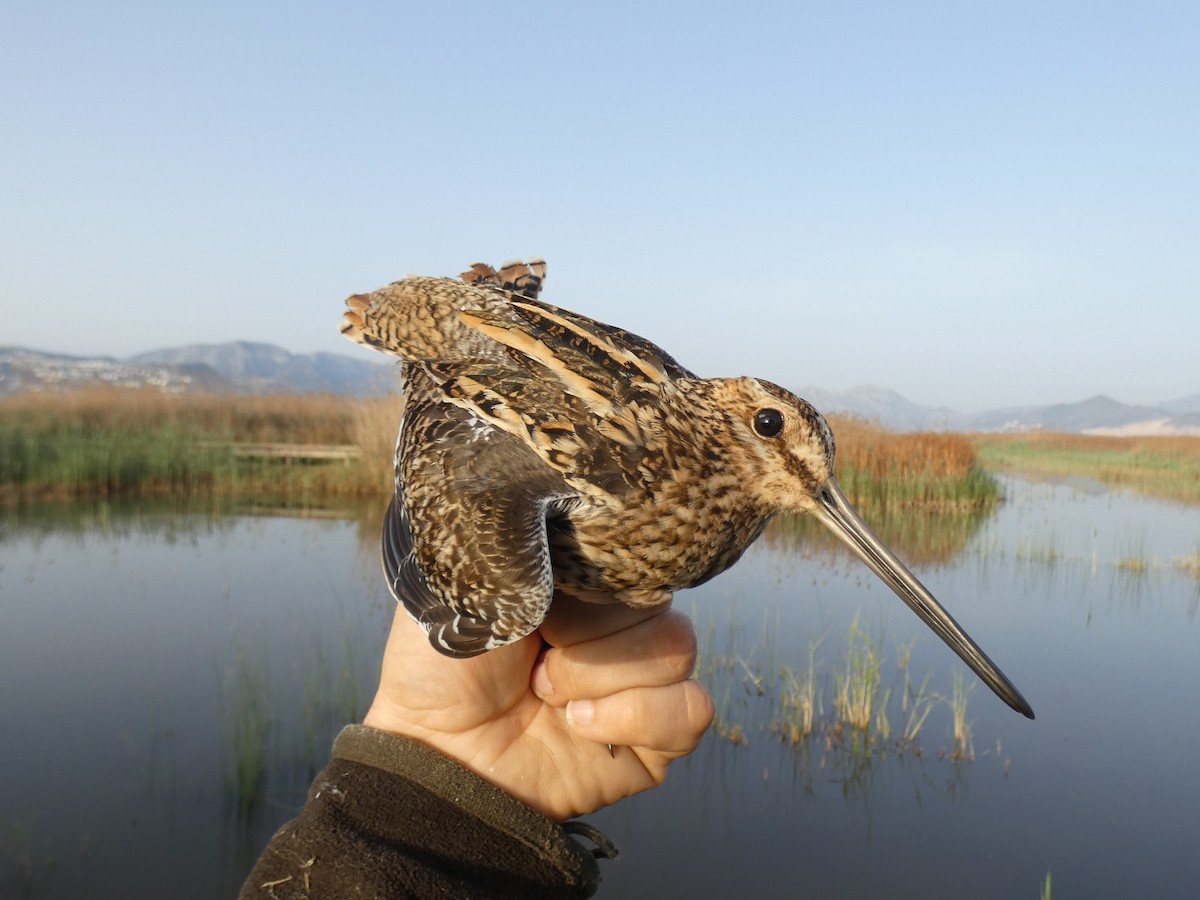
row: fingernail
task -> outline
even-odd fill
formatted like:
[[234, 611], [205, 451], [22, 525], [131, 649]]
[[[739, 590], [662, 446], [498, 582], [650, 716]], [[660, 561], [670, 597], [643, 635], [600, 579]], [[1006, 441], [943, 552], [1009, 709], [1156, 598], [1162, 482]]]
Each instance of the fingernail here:
[[543, 660], [535, 666], [532, 677], [532, 686], [535, 694], [542, 699], [547, 699], [553, 694], [554, 689], [548, 675], [546, 662]]
[[586, 726], [592, 724], [595, 718], [594, 702], [590, 700], [574, 700], [567, 703], [565, 712], [568, 723], [573, 726]]

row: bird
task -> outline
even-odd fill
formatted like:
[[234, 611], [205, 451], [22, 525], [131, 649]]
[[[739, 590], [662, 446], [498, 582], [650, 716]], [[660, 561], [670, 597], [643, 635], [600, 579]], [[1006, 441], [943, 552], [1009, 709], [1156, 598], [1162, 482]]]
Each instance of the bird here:
[[459, 277], [407, 276], [373, 292], [349, 296], [339, 330], [349, 339], [400, 359], [404, 398], [395, 454], [395, 488], [383, 520], [382, 563], [391, 593], [424, 628], [433, 647], [449, 657], [471, 657], [531, 635], [558, 597], [643, 608], [667, 603], [676, 591], [701, 585], [733, 565], [775, 515], [810, 513], [832, 531], [926, 623], [1007, 705], [1031, 719], [1035, 714], [1024, 697], [848, 502], [835, 477], [835, 440], [829, 424], [812, 405], [775, 383], [753, 377], [699, 378], [650, 340], [541, 300], [547, 263], [538, 257], [494, 267], [476, 262]]

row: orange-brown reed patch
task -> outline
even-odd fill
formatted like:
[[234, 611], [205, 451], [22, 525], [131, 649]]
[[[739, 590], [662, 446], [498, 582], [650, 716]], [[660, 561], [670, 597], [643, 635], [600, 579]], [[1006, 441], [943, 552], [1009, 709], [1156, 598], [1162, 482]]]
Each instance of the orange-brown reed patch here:
[[[224, 444], [254, 443], [339, 445], [358, 448], [361, 456], [349, 467], [353, 473], [329, 471], [308, 479], [318, 488], [340, 493], [384, 494], [391, 489], [395, 436], [401, 413], [401, 397], [394, 394], [376, 398], [351, 398], [329, 395], [250, 395], [207, 393], [167, 394], [151, 388], [127, 389], [99, 386], [67, 392], [31, 392], [0, 398], [0, 433], [25, 459], [21, 475], [3, 479], [38, 493], [89, 493], [123, 491], [137, 484], [138, 491], [172, 489], [191, 480], [211, 484], [213, 468], [225, 465], [217, 451]], [[896, 434], [855, 418], [832, 419], [838, 446], [838, 474], [844, 488], [854, 503], [899, 507], [978, 506], [987, 499], [962, 493], [978, 477], [972, 445], [956, 434]], [[237, 478], [247, 485], [273, 476], [262, 466], [248, 482], [244, 464]], [[106, 447], [107, 457], [99, 461], [88, 457], [88, 443]], [[48, 452], [62, 457], [57, 467], [38, 464]], [[207, 448], [205, 455], [194, 452], [199, 445]]]
[[977, 508], [993, 504], [1000, 499], [999, 485], [980, 466], [974, 446], [962, 435], [943, 432], [895, 432], [859, 418], [833, 416], [829, 418], [837, 446], [837, 478], [853, 503], [874, 507]]
[[382, 494], [394, 489], [394, 456], [397, 433], [401, 419], [403, 402], [402, 395], [395, 394], [377, 398], [361, 399], [354, 402], [352, 425], [353, 441], [360, 450], [361, 455], [356, 465], [361, 466], [364, 484], [377, 485]]
[[829, 421], [835, 436], [839, 469], [846, 467], [881, 481], [894, 478], [903, 479], [931, 478], [938, 479], [965, 479], [977, 464], [977, 457], [972, 443], [960, 434], [941, 432], [894, 432], [861, 418], [830, 416]]
[[27, 392], [0, 398], [0, 421], [16, 421], [29, 431], [74, 428], [93, 433], [113, 431], [184, 429], [218, 440], [252, 443], [354, 444], [354, 401], [331, 395], [249, 395], [218, 393], [165, 393], [153, 388], [123, 388], [97, 386], [64, 392], [45, 391]]
[[[168, 394], [152, 389], [125, 389], [101, 386], [72, 391], [27, 393], [0, 398], [0, 502], [128, 494], [272, 496], [282, 503], [314, 504], [320, 497], [380, 494], [391, 481], [380, 476], [383, 467], [390, 471], [390, 452], [375, 449], [392, 443], [399, 417], [397, 400], [364, 400], [328, 395], [250, 395], [203, 393]], [[368, 461], [314, 463], [301, 445], [358, 447], [371, 454]], [[296, 451], [279, 460], [247, 457], [240, 444], [290, 445]], [[381, 410], [378, 424], [369, 421], [375, 409]]]

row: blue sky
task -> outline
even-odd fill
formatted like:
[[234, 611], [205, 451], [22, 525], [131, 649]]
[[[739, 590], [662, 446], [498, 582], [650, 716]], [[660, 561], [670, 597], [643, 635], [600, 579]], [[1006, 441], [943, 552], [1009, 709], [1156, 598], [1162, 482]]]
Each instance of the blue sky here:
[[342, 299], [409, 274], [456, 274], [472, 261], [543, 255], [550, 261], [547, 300], [649, 336], [702, 375], [756, 374], [795, 388], [887, 385], [918, 403], [971, 411], [998, 406], [1078, 400], [1102, 392], [1129, 403], [1155, 403], [1200, 391], [1200, 8], [1193, 3], [598, 3], [75, 3], [45, 1], [0, 6], [0, 342], [74, 354], [124, 355], [181, 344], [245, 339], [272, 342], [295, 352], [363, 353], [336, 334]]

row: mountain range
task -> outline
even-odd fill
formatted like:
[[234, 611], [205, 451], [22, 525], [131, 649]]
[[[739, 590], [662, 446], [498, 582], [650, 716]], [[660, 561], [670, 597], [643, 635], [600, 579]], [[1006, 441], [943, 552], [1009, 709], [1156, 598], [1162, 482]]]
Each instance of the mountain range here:
[[351, 396], [383, 394], [394, 388], [394, 367], [383, 361], [362, 360], [332, 353], [294, 354], [268, 343], [236, 342], [212, 345], [194, 345], [143, 353], [123, 359], [107, 357], [84, 358], [13, 347], [0, 347], [0, 396], [30, 390], [65, 390], [100, 384], [121, 387], [151, 386], [167, 392], [208, 391], [260, 394], [285, 393], [328, 393]]
[[[0, 347], [0, 396], [33, 390], [64, 390], [99, 384], [123, 387], [151, 386], [170, 393], [202, 390], [238, 393], [330, 393], [349, 396], [376, 396], [397, 388], [394, 364], [328, 353], [294, 354], [272, 345], [244, 341], [213, 345], [195, 345], [159, 350], [122, 359], [74, 357], [15, 347]], [[1075, 403], [1007, 408], [963, 415], [947, 408], [921, 406], [886, 388], [866, 386], [838, 392], [809, 386], [796, 392], [824, 412], [853, 414], [878, 421], [886, 427], [899, 431], [936, 430], [995, 432], [1041, 429], [1059, 432], [1125, 435], [1166, 434], [1200, 435], [1200, 392], [1150, 407], [1127, 405], [1101, 395]]]

